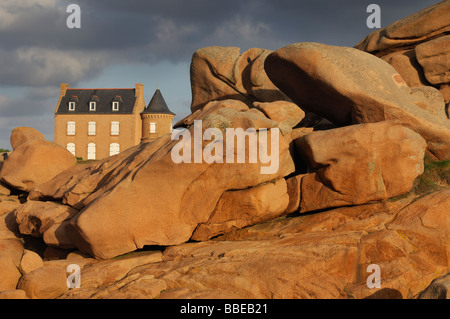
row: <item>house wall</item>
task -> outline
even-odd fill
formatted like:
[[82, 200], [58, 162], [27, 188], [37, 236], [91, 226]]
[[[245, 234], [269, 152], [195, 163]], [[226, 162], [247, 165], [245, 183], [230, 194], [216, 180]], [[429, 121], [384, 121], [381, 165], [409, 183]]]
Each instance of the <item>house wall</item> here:
[[[60, 114], [55, 116], [55, 143], [56, 143], [66, 148], [68, 143], [75, 143], [75, 156], [87, 159], [88, 143], [95, 143], [96, 147], [96, 159], [102, 159], [110, 156], [110, 143], [119, 143], [121, 152], [129, 148], [139, 144], [141, 135], [140, 114]], [[67, 122], [72, 121], [76, 123], [75, 136], [67, 135]], [[111, 122], [119, 121], [119, 136], [111, 135]], [[96, 122], [96, 134], [93, 136], [88, 135], [88, 121]]]
[[[166, 114], [142, 114], [142, 142], [149, 142], [154, 140], [165, 134], [171, 133], [173, 124], [174, 115]], [[156, 133], [150, 133], [150, 123], [155, 123], [156, 127]]]

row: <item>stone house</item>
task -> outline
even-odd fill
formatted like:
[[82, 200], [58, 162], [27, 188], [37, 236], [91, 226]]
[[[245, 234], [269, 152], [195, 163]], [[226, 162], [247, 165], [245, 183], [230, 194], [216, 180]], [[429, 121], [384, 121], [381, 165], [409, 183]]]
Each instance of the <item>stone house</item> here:
[[54, 139], [56, 143], [66, 148], [74, 155], [85, 160], [102, 159], [119, 153], [142, 142], [150, 142], [163, 135], [171, 132], [174, 114], [169, 110], [159, 89], [155, 93], [147, 107], [144, 100], [142, 84], [136, 83], [135, 88], [89, 89], [69, 88], [69, 84], [61, 83], [60, 96], [55, 111], [55, 122]]

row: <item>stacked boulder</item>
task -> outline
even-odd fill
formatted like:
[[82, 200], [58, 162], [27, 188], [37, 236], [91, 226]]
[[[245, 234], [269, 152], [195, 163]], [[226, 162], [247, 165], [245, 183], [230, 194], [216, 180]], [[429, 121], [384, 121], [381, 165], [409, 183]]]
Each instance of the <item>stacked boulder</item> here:
[[[203, 137], [207, 129], [253, 129], [255, 139], [263, 130], [279, 129], [279, 139], [270, 151], [277, 152], [278, 170], [268, 174], [261, 174], [263, 162], [250, 162], [247, 145], [245, 161], [240, 163], [195, 161], [178, 162], [173, 160], [173, 149], [180, 146], [180, 141], [167, 135], [152, 143], [144, 143], [96, 164], [74, 166], [47, 182], [34, 187], [28, 196], [29, 202], [15, 212], [22, 233], [42, 235], [47, 244], [65, 248], [75, 247], [97, 258], [107, 259], [150, 245], [176, 245], [191, 240], [207, 240], [220, 234], [296, 212], [303, 213], [382, 200], [408, 193], [416, 177], [424, 171], [423, 161], [426, 149], [440, 159], [450, 159], [450, 130], [444, 119], [417, 106], [416, 101], [437, 110], [445, 107], [435, 96], [417, 95], [404, 83], [401, 77], [389, 64], [374, 56], [352, 48], [343, 48], [314, 43], [299, 43], [275, 51], [265, 57], [264, 69], [259, 68], [254, 77], [263, 78], [258, 72], [264, 72], [266, 86], [276, 86], [283, 91], [271, 96], [273, 101], [233, 99], [202, 95], [204, 105], [176, 125], [194, 137], [197, 121], [201, 120], [200, 132]], [[306, 112], [314, 112], [340, 128], [315, 131], [302, 125]], [[235, 64], [213, 65], [208, 70], [220, 70], [225, 74], [236, 71]], [[213, 57], [227, 55], [229, 48], [213, 47]], [[194, 159], [195, 144], [183, 150], [183, 157]], [[210, 138], [201, 142], [201, 155], [211, 146]], [[192, 67], [192, 83], [198, 83], [197, 67]], [[39, 230], [29, 222], [35, 220], [41, 220]], [[226, 143], [228, 137], [225, 133], [217, 142]], [[233, 155], [239, 153], [239, 144], [234, 144]], [[50, 199], [59, 203], [35, 204]], [[194, 54], [193, 65], [197, 64], [199, 54]], [[208, 49], [201, 49], [204, 58]]]
[[10, 141], [13, 151], [4, 162], [0, 172], [0, 181], [12, 188], [21, 191], [28, 192], [37, 185], [48, 181], [60, 173], [75, 165], [77, 159], [71, 153], [64, 148], [50, 141], [46, 141], [43, 135], [35, 129], [27, 127], [20, 127], [13, 129], [11, 134]]
[[[43, 238], [47, 246], [80, 251], [98, 259], [109, 259], [150, 245], [174, 246], [165, 253], [163, 260], [174, 263], [186, 254], [194, 256], [196, 248], [209, 258], [201, 261], [209, 264], [214, 255], [207, 243], [181, 245], [189, 241], [207, 241], [219, 235], [226, 236], [242, 228], [272, 220], [288, 214], [329, 212], [336, 219], [323, 222], [320, 217], [312, 218], [314, 225], [287, 226], [291, 234], [285, 239], [281, 233], [276, 234], [280, 241], [269, 240], [243, 247], [235, 243], [222, 245], [238, 251], [233, 255], [254, 272], [252, 261], [243, 257], [261, 249], [260, 260], [267, 260], [266, 252], [278, 259], [277, 251], [285, 251], [287, 256], [296, 256], [283, 264], [289, 275], [306, 262], [328, 264], [328, 258], [335, 246], [320, 245], [323, 234], [301, 237], [304, 230], [313, 232], [322, 228], [331, 233], [338, 227], [343, 231], [327, 237], [330, 243], [337, 244], [340, 257], [333, 260], [347, 265], [333, 289], [347, 281], [356, 282], [362, 270], [357, 268], [375, 261], [386, 262], [390, 259], [378, 251], [378, 244], [388, 248], [386, 254], [408, 262], [411, 254], [422, 256], [411, 277], [417, 282], [425, 272], [428, 278], [445, 270], [444, 227], [440, 222], [450, 198], [448, 190], [430, 195], [432, 207], [428, 209], [425, 198], [403, 210], [403, 204], [395, 204], [395, 219], [392, 212], [379, 213], [378, 206], [369, 212], [361, 212], [362, 220], [358, 220], [360, 211], [352, 208], [369, 203], [384, 205], [384, 200], [409, 193], [417, 177], [424, 172], [424, 156], [437, 160], [450, 160], [450, 121], [445, 113], [449, 70], [447, 54], [438, 51], [448, 46], [448, 20], [439, 13], [448, 9], [449, 2], [443, 2], [369, 36], [354, 48], [332, 46], [318, 43], [296, 43], [274, 51], [252, 49], [241, 54], [238, 48], [211, 47], [201, 49], [194, 53], [191, 64], [192, 113], [174, 126], [180, 130], [149, 143], [142, 143], [115, 156], [94, 163], [77, 165], [74, 157], [63, 148], [45, 140], [39, 132], [29, 128], [14, 129], [10, 138], [14, 150], [5, 162], [0, 173], [0, 182], [27, 195], [25, 203], [14, 202], [6, 215], [14, 232]], [[0, 242], [1, 290], [14, 289], [23, 273], [20, 286], [30, 292], [33, 284], [31, 273], [41, 281], [48, 273], [42, 269], [41, 260], [8, 236], [8, 243]], [[262, 174], [268, 162], [250, 160], [250, 145], [241, 145], [226, 133], [228, 129], [247, 130], [248, 141], [265, 142], [265, 152], [276, 161], [275, 170]], [[413, 76], [399, 67], [405, 60], [418, 62], [411, 65], [417, 73]], [[244, 150], [243, 161], [225, 161], [223, 155], [230, 152], [234, 159]], [[388, 263], [394, 281], [399, 277], [396, 263]], [[283, 272], [281, 283], [290, 283], [283, 268], [274, 267], [274, 273]], [[265, 225], [264, 238], [277, 231]], [[422, 260], [430, 261], [428, 266], [421, 273]], [[309, 268], [299, 278], [312, 277]], [[316, 247], [322, 247], [322, 255], [317, 256]], [[156, 273], [166, 275], [166, 270], [156, 269]], [[199, 145], [195, 134], [201, 134]], [[266, 272], [258, 270], [257, 278]], [[11, 235], [5, 228], [1, 234]], [[414, 292], [420, 285], [414, 282]]]
[[443, 1], [398, 21], [387, 27], [376, 31], [370, 34], [355, 46], [355, 48], [368, 52], [390, 63], [398, 72], [410, 87], [432, 86], [440, 90], [447, 104], [447, 117], [449, 117], [448, 106], [450, 99], [450, 27], [449, 23], [450, 1]]

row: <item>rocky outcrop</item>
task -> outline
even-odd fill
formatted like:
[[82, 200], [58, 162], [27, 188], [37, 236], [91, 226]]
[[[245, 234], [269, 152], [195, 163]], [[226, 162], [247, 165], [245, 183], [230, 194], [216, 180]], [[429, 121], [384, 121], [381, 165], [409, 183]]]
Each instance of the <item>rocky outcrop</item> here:
[[10, 143], [14, 150], [18, 148], [20, 145], [30, 141], [42, 141], [46, 140], [42, 133], [33, 128], [29, 127], [17, 127], [12, 130], [10, 138]]
[[49, 201], [45, 202], [33, 201], [28, 201], [14, 212], [15, 218], [21, 233], [27, 235], [31, 235], [37, 237], [43, 237], [44, 242], [50, 246], [57, 246], [63, 248], [75, 248], [68, 236], [66, 232], [67, 221], [68, 221], [78, 213], [78, 210], [68, 206]]
[[213, 212], [207, 221], [198, 225], [191, 238], [194, 240], [207, 240], [215, 236], [237, 229], [267, 221], [282, 216], [289, 204], [289, 197], [286, 182], [284, 178], [271, 182], [245, 190], [229, 191], [223, 193]]
[[[177, 245], [166, 249], [163, 253], [147, 251], [132, 253], [122, 258], [105, 261], [97, 261], [79, 256], [72, 256], [58, 262], [44, 262], [44, 267], [26, 276], [20, 286], [32, 298], [47, 298], [51, 293], [59, 298], [288, 298], [417, 298], [433, 279], [445, 274], [448, 268], [445, 237], [445, 223], [435, 223], [441, 220], [450, 199], [449, 192], [445, 190], [415, 200], [411, 197], [398, 200], [334, 209], [317, 214], [292, 216], [229, 232], [210, 241]], [[78, 263], [81, 268], [81, 288], [69, 290], [58, 283], [58, 276], [54, 276], [48, 290], [43, 290], [44, 273], [56, 272], [66, 268], [69, 263]], [[370, 288], [365, 284], [371, 272], [366, 270], [372, 263], [381, 267], [381, 288]], [[60, 282], [65, 280], [61, 275]]]
[[450, 10], [450, 1], [443, 1], [439, 3], [415, 13], [384, 28], [374, 31], [356, 45], [355, 48], [374, 54], [379, 57], [387, 54], [391, 52], [399, 51], [407, 47], [413, 47], [419, 44], [441, 36], [450, 31], [450, 27], [448, 17], [448, 13]]
[[[351, 48], [331, 46], [317, 43], [296, 43], [273, 52], [266, 59], [265, 68], [270, 79], [298, 105], [306, 111], [311, 111], [339, 125], [348, 125], [352, 123], [367, 123], [391, 120], [398, 120], [404, 125], [419, 133], [428, 143], [428, 150], [441, 160], [450, 159], [450, 124], [446, 117], [436, 115], [429, 111], [430, 105], [436, 103], [436, 99], [426, 100], [422, 94], [418, 96], [406, 84], [400, 75], [386, 62], [367, 53]], [[441, 101], [440, 109], [445, 110], [445, 103]]]
[[[228, 190], [246, 189], [287, 175], [294, 171], [294, 164], [289, 152], [289, 144], [280, 136], [278, 149], [274, 149], [279, 160], [279, 169], [271, 174], [260, 174], [262, 163], [250, 163], [248, 159], [243, 163], [227, 163], [217, 164], [204, 162], [198, 163], [176, 163], [172, 158], [172, 148], [179, 142], [166, 136], [153, 143], [144, 144], [129, 150], [121, 156], [104, 161], [90, 168], [82, 169], [75, 167], [29, 194], [34, 198], [44, 197], [64, 200], [62, 202], [81, 210], [64, 228], [74, 245], [83, 251], [100, 258], [109, 258], [141, 248], [146, 245], [173, 245], [188, 241], [197, 225], [207, 221], [223, 193]], [[233, 154], [237, 156], [239, 144], [235, 143]], [[203, 141], [202, 154], [209, 141]], [[194, 125], [187, 130], [194, 136]], [[193, 145], [191, 159], [195, 157]], [[200, 133], [208, 128], [202, 127]], [[223, 145], [227, 145], [225, 136]]]
[[424, 169], [423, 165], [426, 143], [419, 134], [394, 122], [379, 122], [381, 123], [355, 125], [326, 131], [314, 132], [296, 140], [296, 144], [307, 161], [312, 172], [302, 177], [300, 187], [301, 200], [299, 204], [300, 213], [340, 206], [357, 205], [398, 196], [409, 192], [416, 177], [422, 174]]
[[450, 273], [447, 274], [432, 281], [432, 282], [418, 297], [418, 299], [450, 299], [450, 288], [449, 290], [450, 282]]
[[[251, 49], [241, 55], [238, 48], [204, 48], [195, 53], [191, 63], [193, 100], [191, 114], [177, 123], [174, 132], [149, 143], [143, 143], [104, 160], [88, 164], [67, 166], [48, 180], [22, 186], [14, 182], [13, 192], [0, 196], [0, 298], [392, 298], [447, 298], [448, 250], [448, 208], [450, 204], [450, 132], [442, 95], [436, 86], [448, 87], [445, 56], [440, 50], [447, 37], [440, 10], [449, 4], [445, 1], [366, 39], [364, 48], [376, 54], [385, 53], [382, 59], [361, 50], [313, 43], [298, 43], [274, 51]], [[33, 130], [19, 129], [13, 131], [14, 150], [8, 160], [13, 159], [6, 171], [10, 176], [23, 173], [18, 158], [41, 164], [28, 149], [48, 144]], [[74, 263], [81, 272], [80, 288], [70, 288], [67, 280]], [[379, 269], [380, 286], [370, 286], [372, 269]], [[402, 69], [409, 78], [404, 79], [394, 67]]]
[[191, 111], [194, 112], [204, 106], [209, 102], [215, 100], [233, 99], [242, 101], [250, 105], [253, 101], [266, 102], [271, 102], [279, 100], [289, 100], [269, 79], [264, 71], [264, 60], [271, 51], [263, 49], [254, 48], [240, 54], [240, 48], [234, 47], [220, 47], [216, 46], [199, 49], [195, 52], [192, 58], [190, 76], [191, 80], [192, 96]]
[[354, 47], [356, 48], [371, 53], [390, 63], [400, 74], [410, 86], [432, 85], [441, 91], [448, 106], [450, 99], [450, 93], [447, 88], [450, 82], [449, 77], [449, 37], [450, 25], [448, 17], [450, 10], [450, 1], [444, 1], [425, 9], [396, 22], [385, 28], [373, 32]]
[[425, 76], [430, 83], [436, 85], [445, 84], [450, 82], [450, 48], [450, 35], [446, 35], [421, 44], [416, 46], [415, 50], [418, 61], [423, 68]]
[[4, 162], [0, 172], [0, 180], [15, 189], [28, 192], [37, 185], [47, 182], [60, 173], [76, 164], [76, 158], [68, 151], [62, 147], [52, 142], [41, 139], [35, 130], [22, 128], [19, 130], [14, 130], [11, 139], [11, 143], [16, 147]]

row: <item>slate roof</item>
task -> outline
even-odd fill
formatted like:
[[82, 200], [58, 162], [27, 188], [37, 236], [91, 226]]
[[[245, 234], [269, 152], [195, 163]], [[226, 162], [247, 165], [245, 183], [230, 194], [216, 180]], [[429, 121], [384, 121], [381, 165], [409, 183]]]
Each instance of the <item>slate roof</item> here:
[[171, 112], [168, 107], [159, 89], [157, 89], [148, 105], [142, 113], [145, 114], [170, 114], [175, 115], [175, 113]]
[[[119, 89], [67, 89], [65, 96], [61, 100], [60, 105], [58, 106], [56, 114], [132, 114], [136, 99], [135, 94], [135, 88], [121, 88]], [[89, 101], [97, 101], [96, 107], [96, 111], [89, 111]], [[119, 111], [112, 111], [112, 101], [119, 101]], [[69, 104], [70, 100], [76, 102], [75, 111], [69, 111]]]

